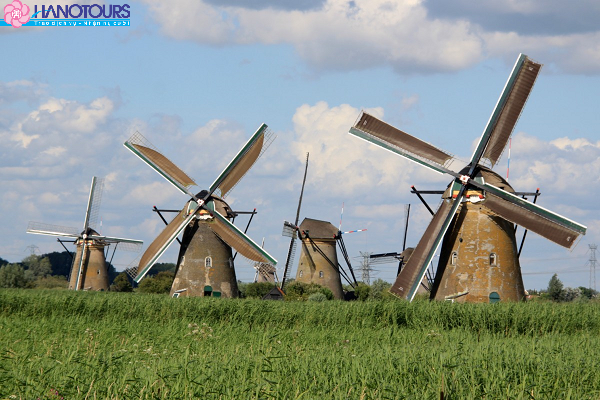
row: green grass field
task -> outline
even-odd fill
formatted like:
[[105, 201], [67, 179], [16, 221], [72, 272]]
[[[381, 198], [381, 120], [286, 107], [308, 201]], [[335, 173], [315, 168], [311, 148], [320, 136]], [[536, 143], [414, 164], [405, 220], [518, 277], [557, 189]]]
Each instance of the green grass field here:
[[175, 299], [157, 295], [0, 289], [0, 399], [269, 399], [405, 399], [453, 399], [600, 399], [600, 305], [596, 303], [572, 304], [533, 303], [482, 305], [462, 305], [445, 303], [388, 301], [358, 302], [271, 302], [255, 300]]

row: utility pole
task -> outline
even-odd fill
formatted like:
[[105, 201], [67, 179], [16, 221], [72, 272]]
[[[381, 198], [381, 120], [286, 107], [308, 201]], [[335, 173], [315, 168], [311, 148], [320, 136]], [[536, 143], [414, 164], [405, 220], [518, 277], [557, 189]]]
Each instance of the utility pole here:
[[589, 261], [590, 269], [590, 281], [589, 285], [591, 290], [593, 288], [594, 291], [596, 291], [596, 278], [595, 274], [596, 264], [596, 253], [597, 245], [595, 244], [591, 244], [589, 245], [590, 253], [590, 257]]
[[30, 251], [30, 255], [35, 255], [40, 252], [39, 247], [35, 245], [30, 245], [26, 247], [25, 251], [29, 250]]
[[372, 270], [369, 263], [369, 258], [372, 253], [370, 252], [361, 252], [363, 251], [359, 252], [363, 259], [361, 263], [361, 274], [362, 280], [365, 284], [370, 285], [370, 273]]

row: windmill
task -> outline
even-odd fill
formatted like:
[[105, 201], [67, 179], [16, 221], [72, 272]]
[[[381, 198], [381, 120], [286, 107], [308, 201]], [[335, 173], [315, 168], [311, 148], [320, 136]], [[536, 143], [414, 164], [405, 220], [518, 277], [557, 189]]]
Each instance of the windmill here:
[[443, 240], [438, 267], [431, 295], [434, 299], [464, 302], [479, 302], [507, 300], [520, 301], [525, 296], [516, 246], [515, 223], [567, 248], [572, 248], [580, 236], [585, 234], [586, 227], [519, 197], [505, 179], [490, 169], [497, 163], [510, 137], [542, 65], [520, 54], [468, 165], [457, 173], [448, 167], [454, 157], [364, 112], [350, 130], [351, 134], [440, 173], [446, 173], [454, 178], [442, 197], [441, 204], [410, 258], [390, 290], [399, 297], [412, 300], [438, 247]]
[[120, 244], [123, 250], [137, 251], [141, 250], [143, 242], [139, 240], [112, 237], [101, 235], [95, 230], [98, 218], [104, 182], [101, 178], [93, 177], [83, 226], [83, 231], [73, 228], [34, 222], [30, 222], [27, 229], [27, 233], [57, 236], [62, 245], [61, 237], [67, 237], [77, 245], [76, 255], [73, 259], [69, 282], [69, 289], [82, 290], [105, 291], [109, 289], [109, 279], [104, 251], [105, 247], [114, 244], [116, 249]]
[[[295, 254], [297, 244], [296, 239], [300, 238], [302, 243], [302, 249], [296, 276], [297, 281], [307, 283], [315, 283], [330, 289], [336, 299], [344, 299], [344, 294], [341, 280], [341, 276], [354, 288], [357, 284], [343, 240], [341, 231], [329, 222], [309, 218], [305, 218], [298, 227], [298, 224], [308, 165], [309, 154], [307, 153], [305, 169], [301, 192], [295, 221], [293, 224], [285, 220], [282, 235], [291, 238], [281, 287], [284, 291], [285, 282], [289, 277]], [[336, 244], [340, 249], [348, 266], [350, 276], [338, 262]]]
[[[396, 276], [399, 274], [403, 267], [409, 260], [414, 250], [414, 247], [406, 247], [406, 243], [409, 223], [411, 204], [405, 204], [404, 210], [404, 217], [405, 225], [404, 227], [402, 251], [400, 253], [396, 252], [379, 253], [375, 254], [371, 253], [365, 253], [363, 264], [365, 262], [369, 268], [372, 265], [391, 264], [396, 263], [398, 264]], [[421, 285], [417, 288], [417, 293], [424, 293], [429, 292], [433, 282], [433, 277], [428, 268], [427, 275], [422, 278]]]
[[229, 205], [223, 200], [269, 146], [275, 137], [265, 124], [262, 124], [208, 189], [194, 194], [189, 189], [197, 184], [189, 176], [161, 153], [145, 138], [138, 131], [123, 145], [131, 151], [180, 191], [191, 198], [159, 235], [155, 238], [141, 258], [138, 266], [130, 271], [136, 281], [140, 281], [181, 232], [183, 232], [174, 281], [171, 290], [171, 296], [176, 297], [207, 296], [222, 297], [238, 297], [238, 292], [232, 249], [252, 261], [276, 265], [276, 260], [259, 246], [243, 232], [228, 220], [234, 216]]
[[[267, 282], [274, 283], [279, 280], [277, 274], [276, 267], [269, 263], [259, 262], [255, 262], [253, 266], [255, 270], [254, 282]], [[264, 248], [264, 237], [262, 242], [261, 247]]]

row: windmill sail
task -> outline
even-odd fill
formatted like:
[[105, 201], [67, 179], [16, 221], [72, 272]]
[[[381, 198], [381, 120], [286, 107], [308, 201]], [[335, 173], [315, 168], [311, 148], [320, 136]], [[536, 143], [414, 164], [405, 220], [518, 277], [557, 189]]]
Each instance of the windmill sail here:
[[181, 191], [193, 197], [193, 194], [188, 190], [192, 186], [196, 186], [196, 182], [166, 157], [157, 149], [142, 135], [138, 131], [123, 145], [131, 151], [143, 161], [155, 170], [168, 181]]
[[579, 237], [586, 233], [586, 227], [546, 209], [536, 204], [526, 201], [521, 198], [489, 184], [485, 184], [486, 190], [486, 199], [483, 205], [506, 220], [510, 221], [536, 233], [564, 247], [571, 249], [576, 243]]
[[74, 238], [78, 238], [80, 235], [79, 229], [72, 227], [68, 227], [56, 225], [42, 223], [30, 221], [28, 225], [26, 232], [33, 234], [39, 234], [53, 236], [61, 236]]
[[177, 215], [154, 240], [149, 246], [143, 255], [138, 266], [137, 275], [135, 279], [137, 283], [143, 278], [160, 257], [164, 253], [179, 234], [189, 223], [195, 216], [195, 212], [190, 212], [188, 215], [188, 207], [184, 207]]
[[93, 177], [85, 217], [83, 230], [86, 231], [88, 227], [95, 228], [98, 219], [100, 206], [104, 184], [104, 179], [102, 178]]
[[216, 192], [220, 197], [224, 198], [250, 169], [258, 159], [270, 145], [275, 138], [273, 132], [269, 130], [266, 124], [262, 124], [261, 126], [252, 136], [209, 188], [209, 193]]
[[[454, 157], [437, 148], [386, 123], [369, 114], [362, 112], [350, 133], [354, 134], [376, 144], [386, 144], [401, 151], [400, 155], [411, 155], [423, 160], [435, 163], [440, 166], [446, 166]], [[408, 157], [412, 160], [415, 161], [413, 157]], [[361, 131], [364, 135], [359, 135]]]
[[480, 158], [484, 158], [490, 161], [492, 166], [495, 165], [502, 154], [518, 120], [541, 69], [542, 65], [533, 61], [523, 54], [520, 54], [518, 58], [495, 108], [490, 118], [471, 161], [478, 164]]
[[127, 251], [137, 252], [141, 251], [143, 245], [143, 241], [139, 240], [123, 238], [114, 237], [99, 235], [90, 235], [89, 237], [93, 239], [97, 239], [102, 240], [108, 243], [113, 243], [119, 245], [119, 249]]
[[309, 154], [307, 151], [306, 157], [305, 168], [301, 190], [294, 224], [289, 223], [288, 221], [284, 221], [284, 226], [282, 234], [284, 236], [291, 237], [286, 260], [283, 277], [281, 284], [281, 289], [283, 289], [286, 281], [290, 278], [292, 264], [293, 264], [296, 252], [297, 246], [296, 238], [298, 237], [298, 226], [303, 195], [307, 174], [309, 158]]

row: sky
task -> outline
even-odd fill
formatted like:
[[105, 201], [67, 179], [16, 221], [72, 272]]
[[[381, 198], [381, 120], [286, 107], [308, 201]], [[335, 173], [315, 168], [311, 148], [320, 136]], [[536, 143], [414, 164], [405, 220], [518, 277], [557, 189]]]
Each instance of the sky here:
[[[600, 242], [600, 144], [598, 98], [600, 91], [600, 2], [588, 0], [568, 4], [558, 0], [490, 1], [390, 0], [185, 0], [174, 2], [148, 0], [129, 3], [131, 27], [0, 27], [0, 42], [5, 54], [0, 73], [0, 258], [18, 262], [36, 247], [39, 253], [63, 250], [53, 237], [25, 234], [29, 220], [71, 227], [82, 227], [92, 176], [106, 177], [100, 213], [104, 235], [141, 239], [148, 245], [165, 226], [151, 208], [180, 209], [188, 199], [121, 145], [137, 130], [204, 188], [208, 187], [250, 136], [264, 121], [278, 138], [226, 199], [234, 210], [258, 210], [247, 233], [277, 259], [280, 275], [283, 270], [289, 239], [281, 236], [283, 221], [295, 218], [306, 152], [311, 154], [301, 216], [330, 221], [337, 227], [344, 202], [343, 230], [368, 229], [344, 237], [355, 268], [361, 263], [360, 252], [390, 252], [402, 250], [405, 204], [411, 204], [407, 245], [415, 247], [431, 217], [409, 188], [443, 189], [451, 180], [347, 134], [361, 110], [367, 110], [385, 121], [462, 159], [468, 161], [520, 52], [544, 65], [512, 137], [509, 181], [516, 191], [542, 191], [538, 204], [587, 226], [589, 230], [572, 252], [530, 232], [520, 259], [526, 289], [544, 289], [555, 272], [567, 287], [590, 286], [589, 245]], [[370, 277], [394, 281], [397, 265], [378, 265]], [[255, 272], [249, 262], [236, 262], [237, 279], [252, 281]], [[113, 262], [119, 271], [127, 267], [139, 255], [118, 251]], [[177, 246], [173, 245], [159, 261], [176, 262]], [[495, 170], [505, 177], [507, 170], [507, 151]], [[430, 205], [437, 206], [440, 197], [427, 196]], [[235, 224], [245, 227], [246, 220], [241, 215]]]

